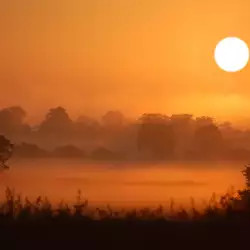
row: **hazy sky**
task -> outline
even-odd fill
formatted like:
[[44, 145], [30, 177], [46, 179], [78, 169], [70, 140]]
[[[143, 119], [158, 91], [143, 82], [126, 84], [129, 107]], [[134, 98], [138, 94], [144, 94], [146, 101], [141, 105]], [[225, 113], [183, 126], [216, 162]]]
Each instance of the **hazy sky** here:
[[225, 36], [238, 36], [250, 44], [250, 2], [246, 0], [213, 0], [207, 1], [193, 0], [66, 0], [0, 0], [0, 71], [1, 89], [0, 106], [20, 104], [30, 113], [30, 120], [37, 120], [50, 107], [60, 105], [67, 107], [69, 112], [74, 116], [81, 113], [100, 114], [107, 110], [115, 108], [127, 113], [137, 115], [143, 112], [188, 113], [211, 115], [228, 118], [239, 116], [247, 116], [250, 109], [250, 66], [240, 72], [232, 74], [221, 71], [216, 65], [213, 59], [213, 52], [217, 42]]

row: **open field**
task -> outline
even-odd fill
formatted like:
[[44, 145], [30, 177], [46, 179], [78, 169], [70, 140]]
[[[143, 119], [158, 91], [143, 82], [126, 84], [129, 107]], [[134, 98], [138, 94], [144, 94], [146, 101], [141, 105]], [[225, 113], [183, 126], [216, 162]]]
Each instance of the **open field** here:
[[67, 202], [71, 202], [75, 201], [76, 192], [79, 188], [84, 196], [88, 199], [90, 204], [99, 206], [108, 204], [114, 207], [153, 207], [161, 204], [168, 207], [172, 197], [176, 204], [190, 205], [190, 197], [194, 198], [197, 206], [202, 206], [204, 201], [208, 201], [214, 191], [218, 195], [225, 193], [231, 185], [236, 189], [244, 187], [244, 180], [241, 171], [245, 165], [238, 163], [222, 163], [170, 164], [157, 164], [121, 163], [105, 163], [101, 164], [83, 162], [75, 160], [13, 160], [11, 163], [11, 170], [0, 174], [0, 199], [3, 197], [6, 186], [13, 188], [18, 192], [26, 195], [32, 199], [38, 196], [48, 196], [53, 204], [57, 203], [63, 199]]

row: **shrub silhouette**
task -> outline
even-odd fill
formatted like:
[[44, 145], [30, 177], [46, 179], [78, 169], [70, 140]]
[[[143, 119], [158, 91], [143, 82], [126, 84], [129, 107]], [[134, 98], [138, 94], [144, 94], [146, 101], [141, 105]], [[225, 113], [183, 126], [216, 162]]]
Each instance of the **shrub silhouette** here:
[[119, 159], [119, 155], [116, 153], [106, 148], [102, 147], [97, 147], [99, 148], [94, 149], [91, 154], [92, 159], [97, 160], [117, 160]]
[[0, 135], [0, 168], [5, 169], [9, 168], [8, 167], [6, 164], [6, 163], [11, 157], [13, 150], [14, 145], [10, 142], [11, 141], [7, 139], [2, 135]]
[[35, 158], [40, 157], [47, 157], [49, 154], [46, 150], [42, 149], [36, 145], [35, 144], [25, 143], [25, 142], [21, 144], [16, 146], [14, 152], [14, 156], [23, 157]]
[[68, 158], [72, 158], [85, 157], [85, 153], [80, 149], [72, 145], [67, 145], [65, 146], [58, 147], [52, 152], [52, 156], [59, 157]]
[[[52, 206], [47, 197], [39, 197], [33, 201], [16, 193], [13, 189], [7, 188], [5, 195], [6, 199], [0, 205], [0, 218], [1, 240], [10, 239], [14, 241], [17, 239], [22, 239], [22, 243], [29, 244], [33, 241], [37, 244], [39, 238], [39, 246], [43, 245], [42, 249], [54, 244], [61, 249], [68, 249], [67, 242], [71, 248], [75, 242], [79, 242], [76, 246], [78, 249], [80, 240], [84, 246], [89, 246], [93, 249], [109, 248], [109, 246], [115, 244], [123, 247], [118, 249], [151, 249], [155, 246], [161, 250], [163, 245], [165, 249], [173, 245], [173, 249], [184, 249], [189, 244], [193, 245], [202, 243], [211, 244], [211, 249], [215, 244], [222, 243], [223, 247], [232, 245], [232, 239], [238, 246], [249, 239], [249, 221], [250, 209], [243, 200], [249, 197], [249, 168], [247, 165], [243, 172], [246, 179], [246, 190], [230, 191], [218, 199], [214, 193], [204, 209], [197, 210], [192, 199], [192, 209], [188, 210], [181, 207], [177, 209], [172, 199], [169, 208], [163, 207], [126, 210], [113, 210], [109, 205], [105, 208], [94, 208], [89, 205], [87, 200], [83, 198], [81, 192], [78, 191], [75, 204], [70, 206], [63, 201], [56, 206]], [[237, 201], [241, 201], [242, 209], [238, 209], [235, 205]], [[138, 246], [143, 246], [143, 248], [138, 248]], [[23, 240], [26, 239], [27, 243]]]
[[78, 219], [81, 220], [93, 220], [97, 219], [102, 220], [112, 220], [116, 219], [123, 220], [138, 220], [153, 221], [158, 220], [171, 221], [193, 221], [236, 220], [244, 221], [250, 216], [250, 166], [246, 165], [244, 170], [242, 171], [246, 181], [246, 187], [242, 190], [236, 191], [232, 189], [227, 192], [226, 194], [218, 198], [213, 194], [204, 209], [197, 210], [192, 199], [192, 206], [191, 210], [187, 210], [181, 207], [178, 209], [174, 208], [174, 202], [172, 199], [169, 209], [160, 205], [157, 209], [148, 208], [116, 211], [109, 206], [104, 209], [90, 207], [87, 199], [84, 199], [80, 190], [78, 191], [75, 204], [69, 205], [62, 201], [58, 206], [53, 206], [50, 202], [47, 197], [43, 197], [39, 196], [34, 202], [30, 201], [27, 197], [23, 198], [12, 189], [6, 187], [5, 196], [5, 200], [0, 205], [0, 225], [3, 218], [10, 220], [52, 220], [56, 219], [59, 220], [63, 219], [72, 220]]

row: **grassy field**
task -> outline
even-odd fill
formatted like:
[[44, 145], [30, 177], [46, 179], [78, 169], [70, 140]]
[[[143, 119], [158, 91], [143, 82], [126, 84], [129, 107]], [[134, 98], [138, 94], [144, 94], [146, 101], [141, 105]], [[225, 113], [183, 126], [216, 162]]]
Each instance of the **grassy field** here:
[[81, 198], [81, 191], [78, 191], [75, 204], [70, 206], [62, 202], [55, 208], [46, 197], [39, 197], [34, 201], [16, 194], [14, 190], [6, 188], [5, 199], [0, 206], [0, 224], [1, 240], [7, 244], [9, 248], [17, 246], [29, 246], [33, 249], [71, 249], [76, 247], [80, 249], [98, 249], [102, 248], [115, 249], [169, 249], [167, 248], [180, 249], [191, 247], [221, 249], [236, 247], [242, 250], [244, 243], [249, 245], [250, 221], [250, 196], [249, 181], [250, 171], [247, 166], [243, 173], [246, 180], [246, 185], [245, 189], [225, 194], [217, 200], [214, 195], [205, 208], [198, 211], [194, 206], [187, 211], [183, 208], [175, 209], [171, 205], [168, 209], [160, 206], [156, 209], [114, 210], [107, 205], [106, 209], [90, 208], [87, 200]]

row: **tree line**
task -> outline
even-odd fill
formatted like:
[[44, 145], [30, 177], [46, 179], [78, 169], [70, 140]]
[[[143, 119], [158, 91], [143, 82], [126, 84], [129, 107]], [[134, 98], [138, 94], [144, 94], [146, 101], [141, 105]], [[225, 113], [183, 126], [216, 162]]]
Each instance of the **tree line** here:
[[14, 152], [14, 156], [25, 157], [79, 157], [97, 159], [125, 159], [160, 160], [212, 160], [216, 159], [229, 160], [250, 160], [250, 130], [240, 130], [233, 126], [230, 122], [218, 123], [211, 117], [206, 116], [196, 117], [190, 114], [176, 114], [168, 116], [164, 114], [150, 113], [142, 114], [138, 119], [130, 120], [120, 112], [116, 110], [106, 112], [99, 120], [89, 116], [83, 115], [79, 116], [75, 121], [71, 119], [65, 108], [61, 107], [50, 108], [41, 123], [35, 126], [30, 125], [26, 121], [26, 112], [21, 106], [14, 106], [4, 108], [0, 110], [0, 134], [11, 140], [15, 145]]

